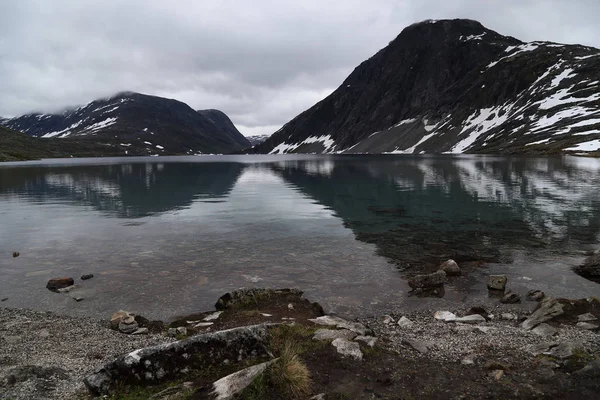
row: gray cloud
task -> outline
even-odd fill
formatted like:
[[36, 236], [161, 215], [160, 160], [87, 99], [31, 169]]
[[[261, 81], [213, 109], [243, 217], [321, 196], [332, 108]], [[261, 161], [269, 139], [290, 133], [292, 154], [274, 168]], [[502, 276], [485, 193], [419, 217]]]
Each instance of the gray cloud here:
[[593, 0], [409, 0], [282, 1], [270, 0], [236, 0], [208, 1], [110, 0], [99, 2], [72, 0], [38, 1], [4, 1], [0, 5], [0, 115], [11, 116], [36, 110], [48, 112], [83, 103], [124, 90], [129, 90], [179, 99], [196, 108], [218, 108], [227, 113], [244, 134], [271, 133], [283, 124], [333, 91], [356, 65], [386, 45], [407, 25], [424, 19], [457, 18], [472, 18], [497, 31], [524, 40], [549, 40], [568, 43], [581, 43], [600, 48], [600, 27], [595, 20], [600, 13], [600, 2]]

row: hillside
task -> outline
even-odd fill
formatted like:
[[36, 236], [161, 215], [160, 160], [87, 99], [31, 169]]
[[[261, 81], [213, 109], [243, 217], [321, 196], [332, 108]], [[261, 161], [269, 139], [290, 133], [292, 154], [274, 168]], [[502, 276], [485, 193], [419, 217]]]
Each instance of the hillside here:
[[539, 42], [524, 43], [517, 39], [489, 30], [475, 20], [458, 20], [423, 21], [407, 27], [386, 47], [358, 66], [332, 94], [286, 124], [262, 144], [251, 150], [258, 153], [383, 153], [535, 153], [586, 152], [600, 149], [600, 50], [586, 46]]
[[45, 114], [35, 113], [9, 119], [0, 120], [0, 124], [12, 129], [23, 132], [30, 136], [45, 138], [71, 139], [89, 147], [91, 142], [100, 143], [110, 149], [106, 153], [117, 153], [121, 155], [148, 155], [226, 153], [250, 147], [250, 143], [241, 134], [225, 114], [217, 110], [207, 110], [195, 111], [184, 103], [175, 100], [129, 92], [124, 92], [107, 99], [96, 100], [83, 106], [57, 114]]

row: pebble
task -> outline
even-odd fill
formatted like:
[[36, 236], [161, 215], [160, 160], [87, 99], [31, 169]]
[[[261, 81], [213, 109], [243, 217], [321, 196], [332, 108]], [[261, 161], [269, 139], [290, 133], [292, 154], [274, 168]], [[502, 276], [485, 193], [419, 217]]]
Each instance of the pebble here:
[[412, 321], [404, 316], [402, 316], [398, 322], [398, 325], [402, 328], [406, 329], [411, 328], [414, 324]]

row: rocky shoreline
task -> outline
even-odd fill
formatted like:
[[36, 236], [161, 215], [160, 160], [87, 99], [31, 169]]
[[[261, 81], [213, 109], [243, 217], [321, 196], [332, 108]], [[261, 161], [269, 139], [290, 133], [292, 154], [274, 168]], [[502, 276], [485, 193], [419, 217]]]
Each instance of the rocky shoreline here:
[[116, 399], [294, 398], [283, 396], [274, 379], [260, 387], [260, 377], [273, 370], [284, 357], [283, 341], [295, 343], [296, 353], [310, 375], [310, 386], [295, 398], [508, 398], [580, 398], [590, 396], [600, 390], [600, 343], [598, 329], [600, 318], [600, 300], [593, 298], [574, 300], [545, 298], [533, 313], [499, 302], [495, 308], [486, 310], [477, 306], [452, 310], [398, 310], [391, 314], [351, 321], [324, 314], [320, 306], [305, 299], [299, 290], [245, 289], [223, 295], [216, 304], [217, 310], [188, 316], [168, 325], [152, 325], [140, 334], [132, 335], [134, 320], [138, 331], [150, 322], [142, 318], [123, 311], [115, 313], [110, 321], [68, 317], [46, 312], [0, 308], [0, 399], [87, 399], [100, 394]]

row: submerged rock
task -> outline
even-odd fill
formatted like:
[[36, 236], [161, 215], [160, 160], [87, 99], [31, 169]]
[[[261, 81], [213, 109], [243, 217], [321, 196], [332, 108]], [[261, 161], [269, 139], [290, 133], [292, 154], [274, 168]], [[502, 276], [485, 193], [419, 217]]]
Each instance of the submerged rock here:
[[94, 277], [94, 275], [92, 274], [85, 274], [81, 276], [81, 280], [88, 280]]
[[520, 303], [521, 299], [519, 295], [518, 294], [511, 291], [509, 291], [502, 297], [503, 298], [499, 301], [504, 304], [511, 304]]
[[527, 299], [531, 301], [540, 301], [545, 297], [545, 293], [543, 291], [537, 290], [529, 290], [527, 294]]
[[488, 289], [493, 290], [504, 291], [506, 286], [507, 281], [507, 277], [504, 275], [489, 275], [487, 285]]
[[429, 289], [438, 287], [443, 286], [443, 284], [447, 282], [447, 278], [446, 273], [442, 269], [434, 273], [418, 275], [412, 277], [408, 279], [408, 285], [413, 289]]
[[448, 276], [460, 276], [462, 272], [459, 266], [453, 259], [449, 259], [440, 265], [439, 269], [444, 271]]
[[15, 251], [15, 252], [12, 253], [12, 257], [15, 258], [19, 257], [20, 255], [20, 253]]
[[52, 291], [57, 291], [64, 288], [75, 285], [74, 284], [74, 282], [73, 278], [69, 277], [63, 277], [59, 278], [55, 278], [51, 279], [47, 282], [46, 288]]

